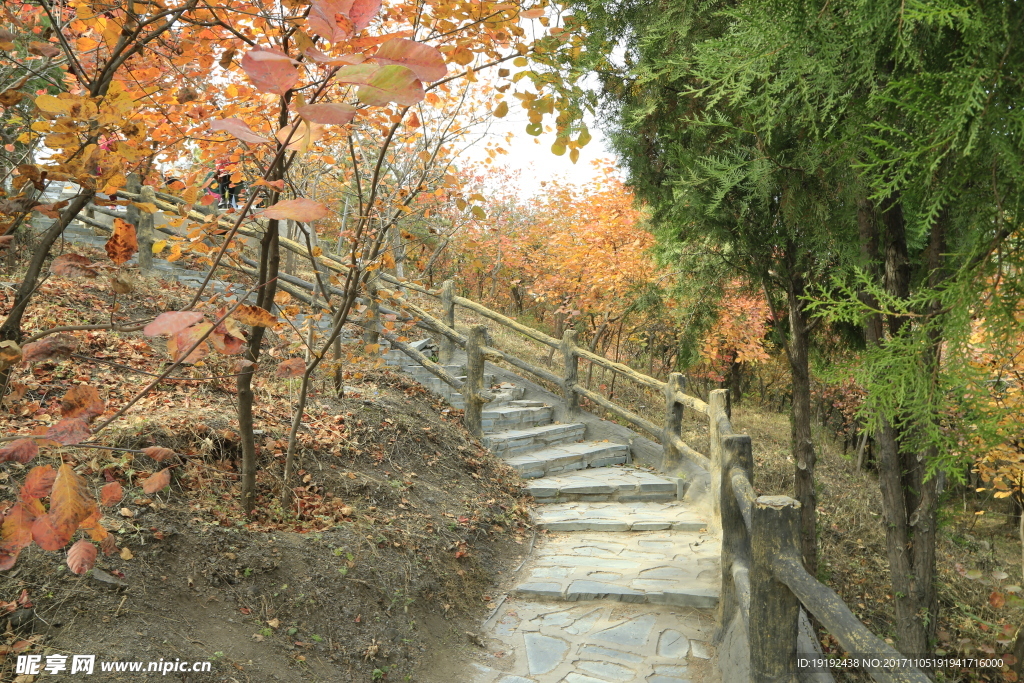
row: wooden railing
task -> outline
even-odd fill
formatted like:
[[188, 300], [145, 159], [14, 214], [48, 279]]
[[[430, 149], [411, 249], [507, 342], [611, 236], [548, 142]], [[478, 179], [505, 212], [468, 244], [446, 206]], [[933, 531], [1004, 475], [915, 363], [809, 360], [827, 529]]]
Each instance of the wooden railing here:
[[[571, 329], [559, 340], [454, 293], [454, 284], [447, 280], [440, 290], [416, 290], [441, 299], [442, 319], [407, 301], [404, 306], [425, 328], [442, 336], [439, 358], [442, 365], [451, 361], [456, 347], [467, 350], [467, 402], [467, 427], [479, 434], [479, 411], [471, 416], [469, 406], [480, 406], [484, 359], [500, 360], [560, 387], [569, 416], [579, 413], [579, 397], [584, 397], [661, 441], [663, 449], [662, 471], [674, 472], [685, 458], [709, 472], [713, 523], [722, 535], [722, 581], [718, 611], [719, 643], [734, 631], [740, 641], [739, 654], [748, 653], [746, 665], [730, 670], [729, 653], [719, 652], [719, 664], [728, 679], [739, 669], [749, 671], [749, 678], [756, 683], [797, 681], [797, 647], [801, 605], [809, 612], [849, 651], [887, 661], [901, 656], [860, 622], [837, 594], [805, 571], [799, 549], [799, 502], [784, 496], [756, 496], [753, 484], [753, 460], [750, 436], [735, 433], [727, 412], [727, 390], [712, 390], [708, 403], [685, 393], [685, 376], [673, 372], [666, 383], [577, 346]], [[665, 397], [665, 419], [661, 427], [577, 383], [578, 363], [580, 357], [644, 386], [662, 391]], [[455, 331], [456, 307], [460, 306], [562, 353], [562, 376], [504, 352], [483, 346], [484, 326], [475, 326], [467, 337]], [[707, 417], [709, 428], [709, 455], [700, 454], [681, 438], [682, 415], [687, 408]], [[924, 683], [929, 680], [919, 669], [873, 669], [868, 672], [874, 680], [884, 683]], [[429, 359], [408, 346], [408, 354], [431, 369]]]
[[[405, 320], [441, 337], [438, 363], [379, 326], [374, 332], [466, 397], [466, 427], [481, 436], [481, 410], [492, 397], [484, 385], [485, 361], [501, 361], [559, 387], [570, 418], [580, 413], [579, 398], [584, 397], [662, 442], [662, 471], [673, 474], [686, 459], [709, 473], [712, 525], [722, 533], [721, 586], [718, 614], [719, 665], [725, 680], [738, 680], [737, 671], [756, 683], [797, 681], [797, 643], [801, 606], [815, 617], [848, 652], [885, 660], [902, 656], [866, 628], [833, 590], [822, 584], [804, 570], [799, 549], [800, 502], [784, 496], [757, 496], [754, 487], [751, 437], [735, 433], [727, 412], [727, 390], [711, 390], [708, 403], [686, 393], [685, 376], [673, 372], [666, 383], [577, 346], [574, 330], [557, 339], [454, 293], [454, 282], [448, 281], [437, 291], [378, 272], [379, 281], [440, 299], [442, 314], [440, 319], [405, 298], [400, 299]], [[662, 427], [578, 383], [578, 362], [581, 358], [644, 386], [664, 393], [666, 411]], [[561, 353], [563, 370], [560, 375], [485, 344], [486, 327], [477, 324], [465, 336], [456, 330], [456, 309], [458, 305]], [[684, 409], [697, 412], [709, 421], [709, 454], [700, 454], [680, 437]], [[930, 679], [918, 669], [869, 669], [869, 676], [881, 683], [926, 683]], [[315, 285], [291, 276], [278, 284], [298, 298], [314, 305], [325, 306], [304, 292], [315, 292]], [[466, 380], [459, 380], [445, 369], [458, 347], [467, 351]], [[162, 208], [176, 209], [180, 200], [160, 194], [146, 197]], [[306, 256], [306, 245], [281, 237], [280, 247]], [[320, 256], [320, 265], [338, 273], [349, 268], [339, 261]], [[240, 234], [257, 237], [257, 230], [242, 225]], [[207, 221], [208, 216], [192, 212], [188, 216]], [[142, 196], [120, 191], [134, 200]]]

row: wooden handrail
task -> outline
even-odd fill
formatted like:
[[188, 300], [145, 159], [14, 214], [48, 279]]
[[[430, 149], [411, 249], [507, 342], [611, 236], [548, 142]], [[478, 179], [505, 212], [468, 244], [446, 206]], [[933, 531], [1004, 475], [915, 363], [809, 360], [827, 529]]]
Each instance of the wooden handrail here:
[[711, 462], [708, 457], [695, 450], [687, 444], [678, 436], [673, 435], [670, 437], [673, 446], [687, 458], [706, 470], [710, 470]]
[[460, 296], [453, 296], [453, 302], [458, 305], [463, 306], [516, 331], [553, 348], [559, 348], [561, 341], [539, 331], [533, 329], [473, 301]]
[[658, 391], [665, 391], [666, 383], [638, 372], [631, 368], [623, 364], [611, 361], [597, 354], [585, 349], [580, 348], [576, 351], [580, 357], [590, 361], [597, 365], [601, 366], [630, 378], [638, 383], [649, 387]]
[[[817, 580], [806, 571], [799, 555], [785, 554], [775, 558], [772, 564], [773, 574], [793, 592], [803, 606], [816, 617], [829, 633], [837, 639], [845, 651], [866, 654], [880, 659], [898, 660], [906, 658], [882, 639], [872, 633], [853, 613], [837, 593]], [[867, 669], [868, 676], [879, 683], [931, 683], [931, 679], [916, 668], [888, 671], [880, 669]]]
[[646, 431], [651, 434], [656, 438], [660, 438], [663, 430], [652, 422], [621, 407], [608, 399], [597, 393], [576, 384], [571, 387], [574, 392], [588, 399], [619, 416], [636, 426]]

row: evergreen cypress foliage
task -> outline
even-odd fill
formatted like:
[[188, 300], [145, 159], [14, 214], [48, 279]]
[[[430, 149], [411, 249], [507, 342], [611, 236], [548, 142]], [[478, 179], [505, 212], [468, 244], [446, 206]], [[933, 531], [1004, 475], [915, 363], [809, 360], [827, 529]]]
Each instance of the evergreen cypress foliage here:
[[[1021, 271], [1019, 234], [1024, 183], [1024, 25], [1024, 3], [1007, 0], [761, 0], [598, 3], [580, 0], [573, 5], [591, 33], [579, 61], [601, 74], [602, 118], [638, 196], [650, 205], [658, 237], [666, 245], [708, 244], [706, 252], [764, 288], [776, 309], [786, 309], [790, 320], [788, 347], [794, 382], [794, 452], [797, 462], [797, 496], [813, 509], [813, 480], [800, 482], [813, 467], [813, 452], [800, 451], [805, 433], [796, 402], [810, 329], [822, 318], [862, 325], [868, 345], [857, 372], [869, 395], [863, 411], [877, 439], [899, 646], [908, 654], [931, 650], [938, 607], [934, 589], [936, 516], [942, 471], [958, 471], [971, 446], [958, 434], [957, 418], [998, 419], [967, 403], [984, 392], [963, 390], [981, 381], [967, 359], [972, 322], [982, 315], [994, 331], [1016, 326], [1020, 288], [1004, 286], [999, 296], [982, 296], [990, 282], [1015, 278]], [[813, 560], [813, 518], [804, 522], [804, 561]]]

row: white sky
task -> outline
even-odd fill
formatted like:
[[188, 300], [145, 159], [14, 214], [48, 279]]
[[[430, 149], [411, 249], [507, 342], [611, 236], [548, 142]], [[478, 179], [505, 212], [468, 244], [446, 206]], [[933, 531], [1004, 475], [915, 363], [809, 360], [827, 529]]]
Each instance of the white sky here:
[[[492, 139], [501, 141], [500, 145], [510, 153], [495, 158], [492, 165], [520, 172], [521, 184], [521, 198], [525, 199], [543, 192], [541, 182], [561, 178], [581, 186], [597, 176], [592, 161], [600, 159], [609, 160], [615, 158], [607, 148], [606, 139], [593, 120], [586, 120], [593, 139], [580, 152], [580, 156], [576, 164], [571, 163], [568, 152], [560, 157], [555, 155], [549, 150], [555, 139], [554, 133], [545, 133], [538, 137], [527, 134], [525, 129], [529, 121], [526, 113], [513, 98], [509, 98], [510, 112], [503, 118], [491, 118], [489, 131]], [[485, 145], [482, 141], [462, 154], [463, 158], [479, 162], [486, 159]], [[508, 131], [515, 134], [511, 144], [505, 144], [503, 138]], [[549, 117], [545, 117], [545, 124], [549, 123]]]

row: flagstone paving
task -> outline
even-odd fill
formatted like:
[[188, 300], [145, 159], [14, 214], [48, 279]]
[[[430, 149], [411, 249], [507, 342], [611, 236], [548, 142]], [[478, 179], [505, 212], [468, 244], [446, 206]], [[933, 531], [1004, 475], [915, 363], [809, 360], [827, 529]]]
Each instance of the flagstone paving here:
[[[483, 444], [522, 475], [525, 489], [539, 504], [533, 518], [541, 533], [532, 554], [509, 582], [508, 593], [475, 640], [484, 646], [469, 670], [450, 680], [469, 683], [718, 683], [711, 641], [720, 584], [721, 541], [708, 530], [705, 518], [680, 500], [683, 490], [680, 480], [633, 466], [628, 444], [585, 440], [586, 423], [554, 423], [554, 410], [540, 402], [520, 400], [523, 392], [503, 383], [499, 398], [486, 406]], [[402, 367], [454, 406], [464, 405], [464, 397], [426, 376], [400, 352], [390, 351], [386, 362]], [[461, 366], [445, 367], [456, 375], [463, 375]]]

